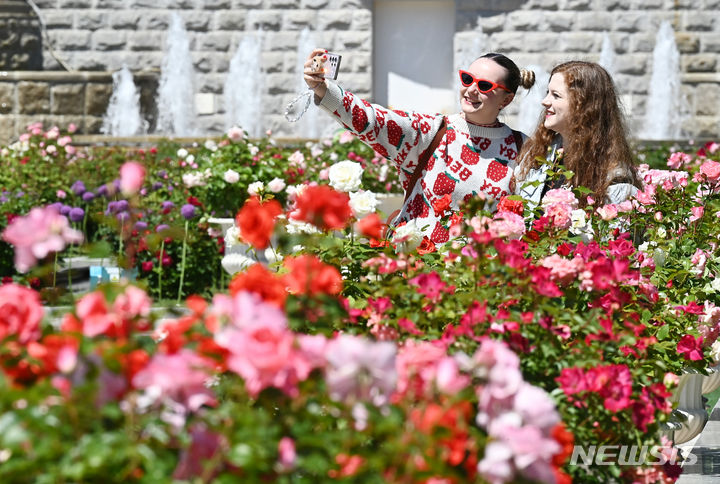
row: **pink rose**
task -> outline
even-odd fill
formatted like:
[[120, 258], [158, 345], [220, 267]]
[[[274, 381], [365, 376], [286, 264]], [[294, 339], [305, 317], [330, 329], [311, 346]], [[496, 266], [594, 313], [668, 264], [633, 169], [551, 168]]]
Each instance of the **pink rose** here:
[[85, 336], [90, 337], [94, 337], [103, 334], [108, 334], [119, 322], [117, 316], [108, 312], [108, 306], [104, 294], [99, 291], [95, 291], [84, 296], [76, 303], [76, 313], [82, 325], [82, 331]]
[[11, 283], [0, 286], [0, 343], [9, 336], [16, 336], [19, 343], [24, 344], [37, 340], [41, 337], [40, 324], [44, 314], [38, 293], [26, 287]]
[[203, 405], [214, 405], [216, 401], [212, 392], [206, 385], [212, 367], [211, 362], [188, 349], [182, 349], [178, 352], [170, 355], [159, 353], [153, 356], [147, 366], [134, 375], [132, 382], [133, 386], [139, 389], [146, 389], [152, 387], [160, 390], [160, 397], [170, 399], [191, 411], [196, 411]]
[[568, 228], [571, 223], [571, 218], [572, 206], [566, 203], [558, 202], [545, 206], [545, 215], [553, 220], [553, 226], [560, 228]]
[[287, 437], [283, 437], [278, 444], [278, 463], [283, 470], [290, 470], [294, 466], [296, 458], [296, 454], [295, 445], [293, 439]]
[[54, 206], [34, 207], [27, 215], [14, 219], [5, 229], [2, 234], [3, 239], [14, 246], [15, 252], [15, 264], [18, 271], [26, 272], [36, 264], [37, 260], [46, 257], [49, 253], [61, 251], [67, 243], [80, 243], [83, 239], [82, 233], [70, 227], [68, 219], [59, 213], [58, 209]]
[[707, 177], [709, 181], [717, 181], [720, 176], [720, 163], [710, 160], [706, 160], [700, 167], [700, 172]]
[[120, 170], [120, 189], [125, 196], [137, 193], [143, 184], [145, 176], [145, 170], [144, 166], [137, 162], [131, 161], [123, 164]]

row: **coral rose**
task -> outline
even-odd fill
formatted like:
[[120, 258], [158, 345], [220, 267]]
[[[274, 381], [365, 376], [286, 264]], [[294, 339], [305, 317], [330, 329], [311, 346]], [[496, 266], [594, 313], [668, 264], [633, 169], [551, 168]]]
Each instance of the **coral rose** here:
[[296, 257], [286, 257], [283, 262], [284, 266], [289, 269], [289, 273], [284, 277], [288, 288], [292, 293], [314, 295], [321, 293], [334, 295], [339, 293], [342, 289], [342, 279], [338, 270], [333, 266], [325, 264], [314, 256], [310, 255], [303, 255]]
[[291, 215], [294, 219], [308, 222], [323, 230], [341, 230], [347, 225], [348, 221], [353, 214], [349, 204], [349, 198], [347, 194], [341, 193], [325, 185], [307, 187], [298, 197], [296, 201], [296, 211]]
[[246, 291], [258, 294], [266, 302], [281, 308], [284, 307], [287, 295], [284, 282], [260, 264], [256, 263], [250, 267], [247, 271], [237, 273], [233, 278], [229, 285], [230, 292], [233, 296], [242, 291]]
[[258, 249], [264, 249], [268, 247], [270, 242], [270, 238], [273, 232], [275, 224], [275, 218], [282, 213], [282, 206], [275, 200], [269, 200], [263, 203], [258, 197], [254, 196], [248, 199], [238, 213], [236, 217], [236, 223], [239, 229], [241, 238], [246, 242]]

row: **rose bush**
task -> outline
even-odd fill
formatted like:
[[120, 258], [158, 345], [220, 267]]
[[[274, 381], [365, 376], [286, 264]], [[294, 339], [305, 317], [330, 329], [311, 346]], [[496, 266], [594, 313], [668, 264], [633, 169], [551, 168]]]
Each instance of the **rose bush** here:
[[[567, 465], [574, 445], [662, 445], [669, 456], [673, 451], [660, 436], [675, 416], [669, 398], [682, 371], [703, 371], [717, 362], [720, 310], [717, 306], [718, 145], [708, 144], [694, 155], [676, 152], [664, 157], [671, 171], [645, 165], [641, 170], [645, 185], [635, 198], [617, 206], [579, 203], [586, 191], [555, 190], [535, 213], [513, 196], [501, 201], [497, 214], [483, 213], [481, 200], [472, 201], [453, 215], [440, 200], [433, 209], [442, 213], [452, 241], [439, 247], [421, 237], [412, 222], [389, 231], [369, 200], [357, 201], [373, 162], [363, 166], [356, 152], [334, 157], [319, 146], [298, 148], [286, 154], [268, 142], [269, 158], [234, 133], [223, 141], [193, 148], [161, 147], [136, 155], [145, 167], [164, 156], [165, 173], [133, 170], [126, 171], [125, 197], [112, 182], [102, 190], [75, 183], [29, 190], [67, 201], [104, 198], [95, 211], [108, 214], [88, 223], [83, 231], [91, 244], [108, 237], [121, 261], [149, 264], [148, 291], [123, 284], [108, 284], [79, 298], [59, 322], [41, 321], [38, 293], [8, 281], [0, 290], [0, 303], [9, 316], [0, 322], [1, 409], [0, 474], [7, 481], [167, 480], [278, 482], [345, 480], [349, 482], [669, 482], [679, 475], [678, 465]], [[172, 263], [194, 257], [207, 268], [217, 261], [217, 240], [206, 233], [202, 216], [212, 206], [218, 215], [236, 214], [238, 228], [229, 235], [271, 253], [265, 265], [250, 262], [226, 284], [187, 298], [181, 315], [151, 313], [150, 294], [161, 293], [169, 278], [189, 292]], [[37, 149], [43, 157], [61, 154], [39, 150], [58, 137], [35, 127], [22, 144], [7, 150], [15, 175], [27, 169], [18, 154]], [[252, 178], [225, 155], [285, 166], [296, 178], [269, 172]], [[333, 162], [347, 160], [366, 169], [361, 173], [349, 162], [331, 176]], [[114, 172], [102, 168], [104, 180], [116, 180], [123, 159]], [[309, 162], [327, 163], [303, 180]], [[13, 208], [30, 199], [12, 192]], [[204, 240], [215, 256], [202, 259]], [[337, 141], [339, 153], [353, 144]], [[64, 168], [85, 163], [79, 157]]]

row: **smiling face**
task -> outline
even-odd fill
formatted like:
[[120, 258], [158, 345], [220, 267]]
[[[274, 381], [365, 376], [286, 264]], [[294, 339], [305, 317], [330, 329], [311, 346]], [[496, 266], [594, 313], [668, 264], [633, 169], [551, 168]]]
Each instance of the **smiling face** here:
[[[495, 121], [500, 110], [508, 104], [513, 99], [514, 95], [500, 88], [484, 93], [479, 91], [477, 83], [473, 82], [470, 86], [460, 86], [460, 98], [461, 108], [467, 121], [477, 124], [489, 124]], [[466, 70], [477, 78], [487, 80], [499, 84], [504, 84], [508, 73], [506, 69], [489, 58], [479, 58], [470, 65]]]
[[544, 126], [549, 129], [559, 134], [565, 138], [570, 126], [571, 110], [570, 103], [569, 90], [565, 81], [565, 76], [561, 73], [556, 73], [551, 76], [548, 87], [548, 92], [542, 103], [545, 109], [545, 113]]

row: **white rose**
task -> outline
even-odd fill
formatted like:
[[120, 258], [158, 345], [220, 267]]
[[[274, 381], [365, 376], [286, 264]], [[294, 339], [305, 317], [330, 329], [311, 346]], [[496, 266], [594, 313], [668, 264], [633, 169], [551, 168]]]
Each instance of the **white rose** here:
[[179, 158], [183, 158], [183, 160], [186, 156], [187, 158], [188, 152], [186, 149], [182, 148], [179, 149], [178, 149], [177, 153], [176, 153]]
[[710, 285], [713, 290], [718, 293], [720, 293], [720, 277], [718, 277], [716, 276], [713, 280]]
[[666, 252], [659, 248], [655, 248], [653, 255], [653, 259], [657, 267], [663, 267], [665, 263], [667, 255]]
[[224, 180], [228, 183], [234, 184], [234, 183], [238, 182], [240, 177], [238, 172], [235, 171], [231, 169], [228, 169], [223, 175]]
[[571, 212], [571, 227], [575, 229], [580, 229], [584, 228], [587, 224], [587, 215], [585, 211], [581, 209], [576, 209]]
[[276, 177], [277, 178], [275, 178], [269, 182], [267, 186], [270, 191], [274, 193], [277, 193], [281, 191], [285, 188], [286, 184], [285, 184], [284, 180], [281, 179]]
[[258, 181], [251, 183], [248, 187], [248, 194], [252, 196], [257, 195], [264, 189], [264, 185], [262, 181]]
[[308, 234], [319, 233], [319, 229], [311, 224], [290, 218], [287, 223], [285, 227], [287, 233], [291, 235], [302, 234]]
[[269, 264], [272, 264], [283, 261], [283, 256], [274, 249], [271, 247], [267, 247], [269, 248], [265, 249], [264, 254], [265, 258]]
[[393, 243], [398, 244], [398, 247], [405, 252], [409, 252], [416, 248], [421, 243], [423, 236], [418, 227], [415, 218], [405, 224], [396, 228], [395, 232], [393, 235]]
[[363, 170], [360, 164], [349, 160], [345, 160], [331, 166], [328, 173], [329, 177], [330, 185], [337, 190], [345, 192], [350, 192], [358, 190], [360, 186]]
[[213, 152], [215, 152], [218, 148], [218, 147], [215, 141], [211, 139], [205, 140], [204, 147], [207, 149]]
[[256, 146], [249, 144], [248, 145], [248, 149], [251, 155], [251, 156], [255, 156], [259, 152], [259, 148]]
[[225, 255], [222, 259], [221, 262], [222, 267], [230, 274], [234, 274], [241, 271], [246, 269], [255, 263], [254, 260], [244, 255], [235, 253]]
[[660, 227], [657, 229], [657, 233], [658, 237], [662, 238], [666, 238], [667, 234], [666, 230], [664, 227]]
[[204, 186], [206, 177], [204, 174], [197, 172], [191, 172], [182, 175], [183, 182], [187, 188], [190, 188], [198, 186]]
[[228, 228], [225, 234], [225, 238], [224, 240], [225, 244], [225, 248], [228, 250], [232, 248], [240, 243], [240, 232], [238, 227], [234, 226]]
[[195, 158], [194, 155], [190, 154], [192, 155], [188, 155], [186, 158], [187, 163], [193, 163]]
[[720, 340], [716, 340], [711, 346], [711, 352], [710, 352], [712, 357], [715, 362], [720, 362]]
[[349, 194], [350, 199], [349, 204], [356, 217], [359, 217], [376, 211], [379, 201], [376, 196], [376, 194], [370, 191], [360, 191], [356, 192], [353, 192]]

